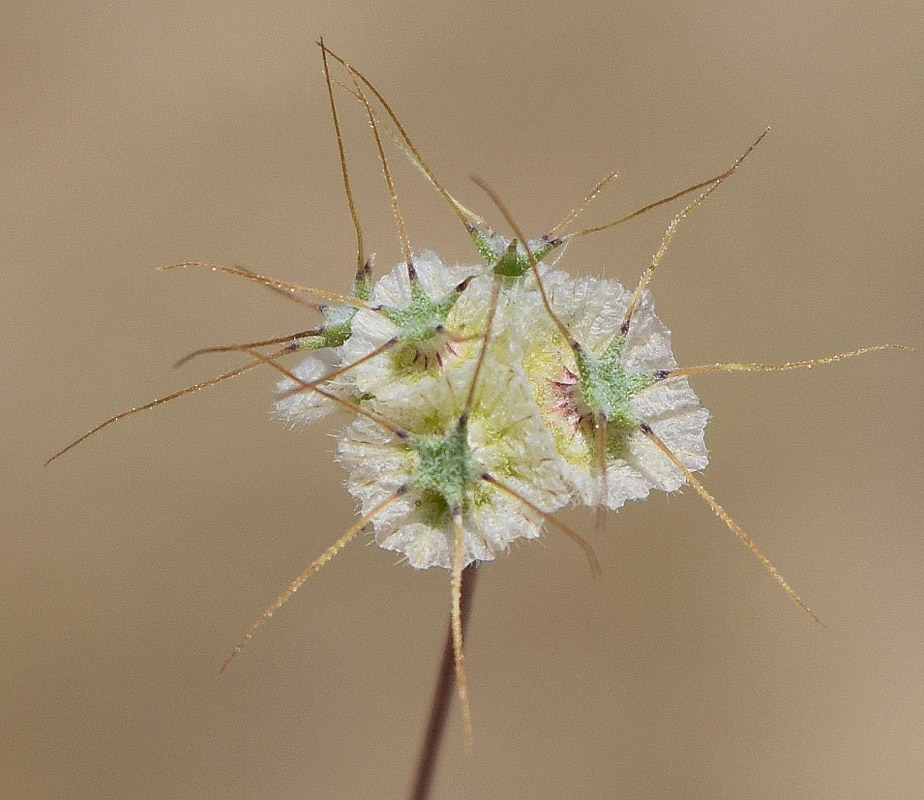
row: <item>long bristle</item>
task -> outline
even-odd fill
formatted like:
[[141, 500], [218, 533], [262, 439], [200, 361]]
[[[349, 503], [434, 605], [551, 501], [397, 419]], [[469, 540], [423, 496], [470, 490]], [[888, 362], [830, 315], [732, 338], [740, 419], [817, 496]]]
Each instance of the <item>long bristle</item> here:
[[286, 588], [245, 633], [239, 643], [234, 647], [218, 670], [222, 673], [242, 650], [259, 629], [294, 595], [309, 578], [328, 562], [366, 527], [378, 513], [405, 494], [405, 490], [401, 489], [378, 503], [329, 547], [289, 584]]
[[817, 623], [822, 624], [822, 621], [796, 593], [767, 557], [705, 488], [685, 465], [648, 425], [642, 425], [642, 431], [667, 457], [682, 474], [687, 481], [714, 512], [763, 565], [774, 579], [800, 608]]

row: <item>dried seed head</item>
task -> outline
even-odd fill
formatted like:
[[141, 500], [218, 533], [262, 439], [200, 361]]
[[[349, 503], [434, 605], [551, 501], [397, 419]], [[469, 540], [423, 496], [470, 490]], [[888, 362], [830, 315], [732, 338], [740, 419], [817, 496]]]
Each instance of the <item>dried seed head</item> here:
[[[529, 241], [494, 191], [478, 179], [516, 234], [514, 240], [497, 235], [442, 187], [385, 99], [361, 73], [320, 43], [346, 195], [356, 235], [356, 266], [352, 297], [306, 288], [239, 268], [189, 261], [174, 267], [202, 267], [258, 282], [324, 315], [318, 327], [254, 342], [199, 349], [179, 363], [204, 353], [238, 351], [251, 359], [240, 367], [111, 417], [52, 456], [53, 460], [112, 423], [266, 365], [283, 375], [273, 414], [292, 426], [309, 423], [337, 409], [354, 415], [338, 435], [339, 460], [349, 472], [348, 488], [362, 506], [362, 516], [291, 583], [235, 647], [225, 665], [306, 580], [369, 526], [381, 547], [401, 553], [414, 568], [437, 566], [451, 569], [452, 639], [465, 731], [472, 735], [462, 651], [461, 576], [465, 564], [491, 559], [517, 539], [536, 539], [547, 521], [577, 541], [596, 565], [588, 544], [549, 514], [570, 502], [614, 509], [655, 489], [673, 491], [688, 483], [802, 609], [818, 620], [765, 556], [693, 474], [708, 464], [703, 437], [708, 414], [688, 384], [687, 376], [708, 372], [780, 371], [831, 363], [875, 350], [906, 349], [893, 345], [875, 346], [825, 358], [776, 364], [727, 363], [678, 368], [671, 353], [669, 332], [654, 313], [648, 285], [682, 219], [734, 173], [766, 131], [724, 172], [605, 224], [568, 234], [563, 231], [616, 173], [606, 176], [548, 235]], [[349, 180], [328, 58], [345, 68], [353, 87], [340, 85], [363, 105], [374, 136], [405, 260], [374, 283]], [[703, 191], [672, 220], [655, 255], [632, 293], [611, 279], [575, 278], [540, 261], [568, 240], [611, 228], [696, 190]], [[464, 224], [485, 264], [448, 268], [435, 253], [413, 253], [378, 129], [383, 120], [394, 127], [400, 145]], [[291, 371], [278, 360], [298, 350], [314, 352]]]
[[[684, 477], [640, 431], [641, 421], [653, 425], [690, 470], [704, 469], [708, 460], [703, 438], [708, 415], [685, 380], [658, 382], [657, 372], [677, 366], [670, 349], [670, 333], [654, 313], [650, 293], [644, 292], [634, 314], [629, 331], [623, 336], [621, 326], [631, 294], [616, 281], [591, 278], [573, 279], [557, 269], [543, 274], [552, 309], [580, 346], [572, 349], [542, 309], [541, 299], [535, 294], [529, 299], [535, 310], [523, 316], [524, 367], [534, 387], [540, 411], [553, 436], [564, 474], [580, 503], [617, 509], [627, 500], [646, 497], [651, 489], [674, 491], [685, 483]], [[604, 482], [600, 466], [606, 463], [606, 497], [601, 497]], [[597, 434], [598, 423], [604, 427], [605, 437]], [[605, 462], [598, 450], [602, 441], [605, 451]]]

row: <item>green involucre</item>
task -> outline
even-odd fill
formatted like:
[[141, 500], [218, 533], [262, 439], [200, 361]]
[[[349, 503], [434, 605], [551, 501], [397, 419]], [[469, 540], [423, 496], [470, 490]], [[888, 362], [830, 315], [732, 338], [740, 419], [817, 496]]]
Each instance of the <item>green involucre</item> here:
[[609, 425], [636, 430], [641, 421], [631, 408], [631, 399], [636, 395], [656, 382], [654, 374], [649, 372], [628, 372], [621, 360], [626, 338], [618, 334], [599, 358], [582, 349], [577, 354], [576, 359], [579, 376], [579, 398], [594, 417], [605, 416]]
[[473, 455], [467, 439], [467, 426], [457, 425], [448, 433], [441, 435], [412, 435], [407, 442], [417, 454], [419, 460], [409, 484], [422, 495], [431, 506], [442, 515], [456, 508], [462, 509], [465, 505], [466, 494], [483, 470]]

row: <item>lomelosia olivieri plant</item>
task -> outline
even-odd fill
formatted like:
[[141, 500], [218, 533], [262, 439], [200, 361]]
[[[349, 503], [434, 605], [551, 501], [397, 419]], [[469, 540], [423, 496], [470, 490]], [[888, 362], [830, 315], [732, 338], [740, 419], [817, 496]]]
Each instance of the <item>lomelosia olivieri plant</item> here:
[[[118, 420], [264, 365], [281, 374], [273, 414], [295, 428], [334, 412], [346, 412], [347, 422], [338, 435], [339, 460], [348, 472], [347, 488], [360, 504], [360, 518], [287, 587], [247, 632], [222, 666], [227, 666], [257, 630], [317, 571], [353, 539], [371, 529], [379, 546], [397, 552], [414, 568], [442, 567], [450, 571], [451, 611], [449, 647], [467, 740], [473, 736], [463, 655], [463, 572], [469, 564], [493, 559], [516, 539], [536, 539], [547, 526], [573, 538], [597, 570], [594, 553], [582, 537], [551, 515], [565, 505], [580, 504], [596, 508], [601, 530], [603, 514], [655, 490], [673, 492], [688, 483], [758, 559], [796, 605], [817, 620], [767, 558], [693, 474], [708, 465], [703, 433], [709, 416], [688, 383], [689, 376], [707, 372], [775, 371], [811, 367], [898, 345], [882, 345], [818, 359], [775, 364], [728, 363], [678, 368], [670, 349], [670, 333], [655, 314], [648, 286], [681, 220], [733, 173], [767, 131], [725, 172], [604, 225], [566, 234], [573, 220], [614, 175], [606, 176], [556, 228], [538, 239], [528, 239], [491, 186], [476, 178], [509, 226], [512, 237], [500, 236], [442, 186], [379, 91], [355, 68], [320, 43], [321, 50], [345, 191], [357, 239], [356, 274], [349, 296], [310, 289], [237, 268], [199, 262], [172, 265], [205, 267], [262, 283], [321, 312], [321, 322], [313, 328], [260, 341], [202, 349], [183, 359], [215, 351], [239, 351], [249, 359], [238, 368], [112, 417], [49, 459], [53, 460], [95, 432]], [[339, 86], [362, 105], [368, 117], [391, 202], [403, 254], [402, 263], [375, 280], [353, 198], [334, 95]], [[576, 278], [547, 262], [568, 240], [607, 229], [697, 190], [701, 193], [674, 216], [657, 251], [633, 290], [599, 277]], [[482, 260], [473, 266], [446, 266], [436, 253], [411, 249], [380, 133], [386, 128], [465, 226]], [[295, 366], [285, 366], [282, 357], [307, 350], [311, 354]], [[339, 62], [347, 81], [333, 80], [329, 61]], [[427, 737], [433, 750], [439, 722]]]

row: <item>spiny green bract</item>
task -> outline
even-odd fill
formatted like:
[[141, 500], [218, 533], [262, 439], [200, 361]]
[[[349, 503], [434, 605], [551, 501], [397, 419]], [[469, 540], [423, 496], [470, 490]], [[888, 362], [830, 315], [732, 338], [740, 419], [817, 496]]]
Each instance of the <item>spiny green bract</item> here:
[[457, 425], [444, 435], [411, 435], [407, 443], [418, 455], [419, 463], [411, 478], [410, 485], [416, 491], [430, 494], [442, 501], [448, 510], [463, 507], [469, 487], [476, 481], [480, 473], [479, 466], [470, 449], [467, 434], [467, 426]]

